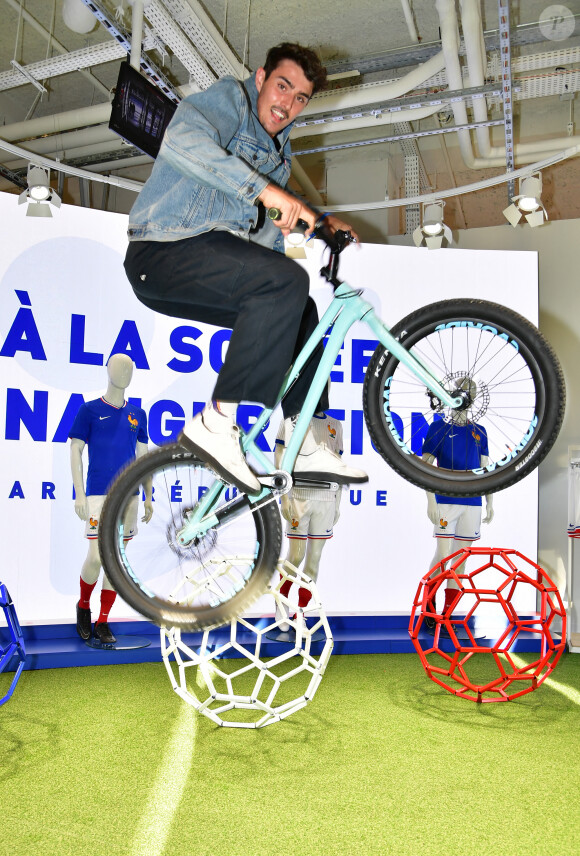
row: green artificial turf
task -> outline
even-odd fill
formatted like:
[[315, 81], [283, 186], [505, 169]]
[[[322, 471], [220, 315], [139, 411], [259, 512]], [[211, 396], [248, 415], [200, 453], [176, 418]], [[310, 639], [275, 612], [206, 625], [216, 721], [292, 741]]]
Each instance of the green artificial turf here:
[[[255, 856], [387, 854], [395, 856], [484, 856], [580, 855], [578, 763], [580, 738], [580, 656], [564, 655], [550, 678], [571, 691], [571, 699], [547, 683], [512, 702], [479, 705], [454, 697], [427, 678], [416, 655], [333, 656], [312, 703], [283, 721], [260, 730], [220, 728], [185, 704], [172, 690], [162, 663], [24, 672], [12, 699], [0, 709], [0, 856]], [[8, 675], [0, 678], [0, 692], [4, 692]]]

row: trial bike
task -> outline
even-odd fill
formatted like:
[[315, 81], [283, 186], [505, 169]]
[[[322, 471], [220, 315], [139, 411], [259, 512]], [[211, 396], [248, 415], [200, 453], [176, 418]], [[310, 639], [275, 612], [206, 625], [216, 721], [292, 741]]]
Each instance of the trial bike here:
[[[120, 596], [139, 613], [157, 625], [195, 631], [218, 626], [245, 612], [265, 591], [279, 559], [283, 537], [278, 498], [293, 486], [326, 487], [330, 484], [292, 476], [293, 467], [306, 432], [349, 329], [358, 321], [365, 322], [379, 343], [367, 367], [363, 388], [363, 408], [366, 425], [375, 449], [401, 477], [428, 491], [460, 496], [482, 495], [503, 489], [523, 479], [544, 459], [555, 441], [563, 419], [565, 403], [563, 374], [553, 349], [530, 321], [501, 305], [472, 298], [445, 300], [420, 308], [389, 329], [359, 291], [339, 279], [340, 253], [352, 238], [345, 232], [332, 233], [321, 219], [315, 227], [315, 235], [325, 241], [329, 249], [328, 262], [320, 272], [335, 292], [317, 327], [286, 376], [278, 397], [279, 403], [320, 342], [326, 339], [324, 353], [278, 471], [260, 447], [260, 437], [275, 408], [264, 408], [254, 425], [241, 437], [242, 449], [251, 458], [263, 489], [256, 495], [245, 495], [215, 475], [207, 464], [174, 441], [138, 458], [120, 474], [109, 491], [100, 520], [99, 547], [103, 567]], [[472, 470], [443, 469], [422, 458], [422, 444], [427, 425], [436, 418], [452, 422], [455, 411], [467, 411], [468, 422], [485, 426], [490, 449], [486, 465]], [[153, 485], [154, 516], [131, 543], [124, 540], [124, 522], [128, 504], [149, 479]], [[465, 377], [475, 382], [476, 395], [472, 398]]]

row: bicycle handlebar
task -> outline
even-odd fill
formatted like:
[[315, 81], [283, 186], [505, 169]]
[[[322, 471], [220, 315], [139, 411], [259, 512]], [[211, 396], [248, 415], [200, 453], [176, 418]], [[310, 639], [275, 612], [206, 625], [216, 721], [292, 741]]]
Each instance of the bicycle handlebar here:
[[[319, 216], [315, 223], [312, 234], [324, 241], [333, 254], [339, 254], [349, 242], [353, 241], [352, 233], [341, 230], [332, 231], [324, 216]], [[267, 217], [274, 221], [281, 219], [281, 212], [279, 208], [272, 207], [267, 209]], [[300, 219], [297, 222], [297, 227], [306, 233], [310, 227], [304, 220]]]

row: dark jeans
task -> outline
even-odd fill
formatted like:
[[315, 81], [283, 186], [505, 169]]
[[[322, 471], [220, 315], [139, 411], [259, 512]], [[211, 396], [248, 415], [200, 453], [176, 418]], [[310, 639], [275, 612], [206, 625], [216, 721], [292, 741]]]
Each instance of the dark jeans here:
[[[237, 402], [244, 400], [260, 402], [269, 407], [274, 405], [286, 372], [318, 323], [317, 307], [309, 295], [309, 279], [307, 273], [295, 262], [282, 254], [243, 240], [228, 232], [212, 231], [195, 237], [169, 242], [130, 242], [125, 261], [125, 271], [138, 299], [151, 309], [169, 316], [193, 320], [232, 329], [232, 337], [212, 397], [218, 400]], [[321, 344], [282, 403], [284, 416], [290, 416], [300, 412], [323, 351]], [[327, 392], [320, 399], [319, 409], [328, 409]]]

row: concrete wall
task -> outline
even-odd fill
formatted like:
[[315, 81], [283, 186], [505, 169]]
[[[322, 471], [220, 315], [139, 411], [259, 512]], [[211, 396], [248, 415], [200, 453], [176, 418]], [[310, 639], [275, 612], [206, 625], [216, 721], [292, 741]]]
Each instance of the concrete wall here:
[[[580, 446], [580, 220], [551, 221], [538, 228], [520, 225], [514, 229], [509, 225], [454, 232], [454, 244], [461, 249], [487, 249], [538, 252], [540, 329], [556, 350], [563, 368], [567, 391], [567, 403], [565, 420], [556, 444], [540, 467], [539, 491], [539, 561], [548, 573], [563, 587], [568, 559], [567, 515], [568, 497], [568, 446], [573, 445]], [[576, 598], [580, 603], [580, 543], [575, 544], [575, 586]], [[575, 631], [580, 629], [580, 609], [573, 609], [572, 626]], [[409, 238], [390, 238], [387, 243], [410, 243]]]

